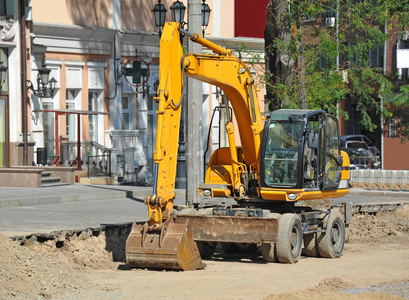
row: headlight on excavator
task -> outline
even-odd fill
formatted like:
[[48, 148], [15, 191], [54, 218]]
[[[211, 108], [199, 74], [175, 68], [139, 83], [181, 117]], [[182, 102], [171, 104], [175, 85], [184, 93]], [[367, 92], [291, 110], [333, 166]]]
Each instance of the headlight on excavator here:
[[208, 197], [212, 196], [211, 195], [211, 190], [203, 190], [203, 196]]
[[293, 201], [297, 199], [297, 194], [293, 193], [289, 193], [291, 194], [288, 194], [288, 199]]

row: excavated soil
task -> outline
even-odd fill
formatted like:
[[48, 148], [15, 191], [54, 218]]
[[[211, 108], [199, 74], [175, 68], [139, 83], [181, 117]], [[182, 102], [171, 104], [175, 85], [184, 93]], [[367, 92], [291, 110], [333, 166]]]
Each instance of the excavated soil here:
[[212, 259], [204, 261], [208, 266], [203, 270], [189, 272], [161, 271], [131, 269], [125, 264], [124, 247], [129, 228], [115, 228], [104, 231], [62, 232], [52, 239], [44, 239], [36, 237], [14, 241], [0, 234], [0, 299], [212, 299], [403, 299], [409, 299], [409, 205], [395, 212], [355, 215], [354, 222], [349, 229], [349, 243], [346, 244], [344, 254], [340, 259], [330, 259], [302, 257], [298, 263], [293, 265], [264, 263], [259, 254], [226, 255], [221, 251], [215, 253]]

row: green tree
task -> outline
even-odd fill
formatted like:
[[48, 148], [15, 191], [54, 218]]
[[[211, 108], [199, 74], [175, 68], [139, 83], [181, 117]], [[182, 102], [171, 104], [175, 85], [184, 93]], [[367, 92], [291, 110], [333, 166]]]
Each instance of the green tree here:
[[[348, 113], [341, 110], [336, 104], [346, 99], [359, 113], [362, 126], [369, 131], [374, 131], [377, 126], [372, 119], [373, 113], [391, 118], [392, 113], [388, 111], [388, 105], [381, 106], [379, 98], [388, 99], [385, 103], [392, 103], [400, 106], [400, 116], [409, 103], [408, 87], [400, 87], [397, 91], [395, 82], [396, 74], [382, 74], [384, 44], [390, 38], [388, 31], [402, 32], [409, 29], [409, 0], [335, 0], [331, 1], [319, 0], [270, 0], [269, 9], [265, 31], [266, 61], [266, 73], [265, 80], [267, 91], [266, 100], [271, 111], [280, 108], [298, 108], [325, 109], [334, 114], [338, 114], [348, 119]], [[401, 134], [409, 136], [409, 132], [401, 130]]]

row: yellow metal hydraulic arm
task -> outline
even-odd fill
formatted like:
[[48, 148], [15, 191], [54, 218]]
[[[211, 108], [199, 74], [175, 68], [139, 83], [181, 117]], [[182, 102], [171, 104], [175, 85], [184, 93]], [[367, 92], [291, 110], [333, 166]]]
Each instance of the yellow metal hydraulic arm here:
[[[156, 142], [154, 155], [155, 171], [155, 179], [153, 195], [144, 199], [149, 209], [149, 224], [152, 228], [160, 226], [162, 220], [166, 220], [172, 211], [175, 194], [175, 186], [178, 143], [183, 85], [183, 75], [218, 86], [224, 91], [232, 106], [236, 116], [241, 140], [245, 142], [242, 150], [244, 159], [252, 169], [258, 169], [258, 158], [263, 126], [254, 85], [254, 81], [246, 65], [239, 59], [232, 55], [232, 51], [215, 44], [197, 35], [180, 28], [180, 23], [166, 23], [160, 42], [160, 63], [158, 96], [154, 98], [158, 103], [157, 117], [158, 115]], [[244, 195], [244, 188], [240, 180], [241, 172], [247, 167], [239, 163], [234, 135], [234, 128], [232, 122], [227, 122], [226, 127], [228, 135], [232, 169], [231, 179], [236, 196]], [[187, 36], [193, 41], [202, 45], [216, 53], [216, 55], [201, 55], [190, 53], [183, 54], [183, 49], [180, 42], [180, 32]]]

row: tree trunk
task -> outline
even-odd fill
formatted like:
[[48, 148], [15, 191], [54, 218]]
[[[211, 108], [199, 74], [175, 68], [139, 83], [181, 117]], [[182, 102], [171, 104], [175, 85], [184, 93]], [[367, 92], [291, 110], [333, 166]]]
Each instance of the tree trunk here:
[[293, 66], [294, 63], [289, 52], [282, 46], [291, 42], [291, 24], [289, 14], [289, 5], [287, 0], [271, 0], [269, 4], [267, 19], [264, 36], [265, 37], [266, 61], [266, 81], [268, 108], [271, 111], [281, 108], [282, 104], [286, 99], [286, 95], [282, 95], [277, 93], [276, 87], [281, 84], [290, 85], [294, 83]]
[[303, 25], [301, 24], [299, 25], [301, 34], [300, 35], [300, 40], [298, 46], [299, 55], [298, 60], [297, 69], [298, 77], [297, 81], [298, 89], [298, 99], [300, 103], [300, 108], [303, 109], [308, 109], [308, 105], [306, 89], [306, 78], [305, 59], [303, 47]]

